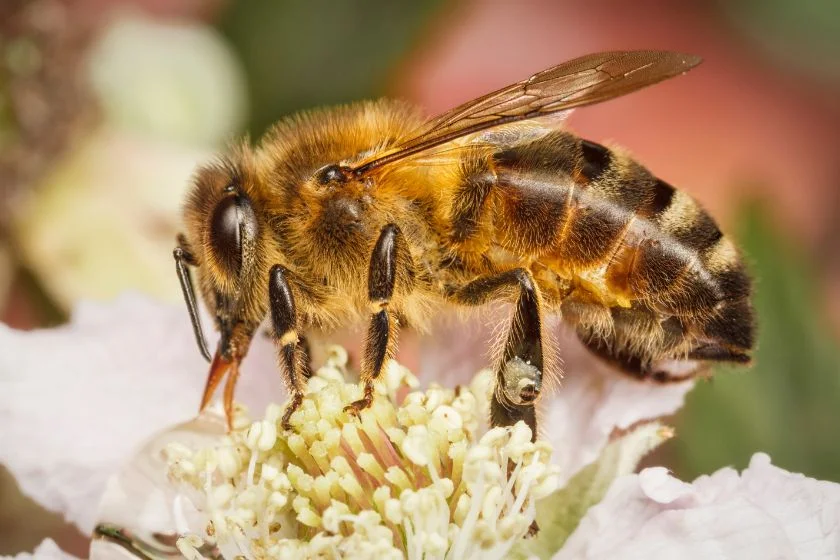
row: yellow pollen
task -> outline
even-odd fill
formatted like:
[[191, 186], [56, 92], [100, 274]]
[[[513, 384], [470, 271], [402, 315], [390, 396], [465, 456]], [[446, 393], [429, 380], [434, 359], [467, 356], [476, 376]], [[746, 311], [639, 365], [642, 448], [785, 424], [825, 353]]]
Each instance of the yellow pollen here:
[[292, 430], [286, 431], [280, 425], [283, 406], [269, 405], [264, 421], [248, 422], [244, 412], [236, 419], [234, 431], [215, 448], [195, 450], [176, 442], [166, 450], [172, 478], [197, 490], [194, 506], [207, 517], [205, 534], [186, 536], [178, 541], [179, 550], [188, 558], [199, 558], [198, 550], [206, 544], [214, 545], [225, 558], [262, 557], [430, 558], [504, 558], [512, 546], [524, 537], [536, 514], [535, 502], [558, 487], [558, 470], [549, 463], [550, 447], [544, 442], [531, 443], [531, 430], [524, 424], [484, 431], [493, 376], [488, 370], [480, 373], [469, 387], [460, 387], [458, 392], [434, 385], [425, 391], [412, 390], [397, 403], [395, 397], [417, 387], [417, 380], [395, 361], [388, 364], [372, 406], [356, 419], [343, 411], [344, 406], [360, 397], [358, 385], [345, 383], [347, 354], [341, 348], [331, 348], [328, 361], [308, 382], [308, 394], [291, 420]]

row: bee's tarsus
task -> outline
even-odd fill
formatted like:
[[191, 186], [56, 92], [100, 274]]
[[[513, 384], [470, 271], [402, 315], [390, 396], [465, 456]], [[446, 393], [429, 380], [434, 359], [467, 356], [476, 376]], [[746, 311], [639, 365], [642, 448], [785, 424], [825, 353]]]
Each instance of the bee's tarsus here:
[[281, 419], [281, 427], [287, 431], [291, 431], [292, 427], [290, 421], [293, 414], [299, 407], [303, 399], [303, 393], [293, 393]]
[[311, 355], [311, 349], [308, 338], [303, 335], [298, 335], [298, 350], [300, 357], [301, 375], [308, 380], [313, 374]]
[[378, 378], [379, 375], [388, 355], [389, 346], [393, 346], [391, 339], [392, 323], [389, 310], [385, 308], [371, 315], [368, 330], [364, 354], [364, 362], [365, 376], [372, 380]]
[[351, 403], [344, 408], [345, 412], [355, 417], [359, 418], [362, 411], [368, 408], [372, 405], [374, 397], [374, 390], [372, 381], [365, 383], [363, 398]]
[[225, 384], [223, 398], [223, 404], [228, 430], [232, 430], [233, 426], [234, 400], [236, 383], [237, 383], [239, 375], [239, 365], [237, 361], [233, 361]]

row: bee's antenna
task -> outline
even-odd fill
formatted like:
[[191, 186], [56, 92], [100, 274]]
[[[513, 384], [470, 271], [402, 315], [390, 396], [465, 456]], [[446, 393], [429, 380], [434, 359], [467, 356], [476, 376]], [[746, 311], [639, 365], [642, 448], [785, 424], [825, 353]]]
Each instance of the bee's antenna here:
[[187, 268], [185, 263], [192, 260], [190, 255], [180, 246], [174, 249], [173, 253], [176, 263], [176, 269], [192, 325], [197, 344], [203, 357], [210, 363], [211, 357], [200, 321], [192, 278]]

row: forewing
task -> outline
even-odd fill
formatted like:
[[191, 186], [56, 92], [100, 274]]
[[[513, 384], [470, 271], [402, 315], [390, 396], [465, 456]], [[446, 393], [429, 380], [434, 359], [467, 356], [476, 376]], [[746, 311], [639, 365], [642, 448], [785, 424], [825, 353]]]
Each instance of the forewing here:
[[578, 107], [597, 103], [623, 95], [683, 73], [700, 63], [700, 57], [667, 51], [617, 51], [586, 55], [535, 74], [529, 78], [463, 104], [431, 120], [412, 138], [395, 147], [393, 151], [357, 166], [356, 173], [362, 173], [478, 131], [518, 121], [537, 118]]

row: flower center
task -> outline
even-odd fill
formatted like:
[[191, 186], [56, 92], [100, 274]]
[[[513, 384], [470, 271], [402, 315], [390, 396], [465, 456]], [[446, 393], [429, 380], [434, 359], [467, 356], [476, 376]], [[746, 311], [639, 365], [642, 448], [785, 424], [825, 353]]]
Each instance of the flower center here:
[[291, 419], [293, 429], [287, 433], [279, 427], [283, 408], [270, 404], [263, 420], [250, 423], [240, 408], [233, 431], [218, 448], [193, 451], [176, 443], [167, 449], [171, 476], [193, 488], [193, 502], [209, 519], [204, 535], [182, 538], [178, 545], [187, 557], [196, 557], [204, 540], [215, 543], [222, 556], [268, 557], [417, 558], [503, 558], [512, 545], [526, 534], [535, 518], [535, 502], [557, 488], [558, 472], [549, 463], [551, 448], [546, 442], [531, 442], [531, 430], [522, 422], [507, 428], [494, 428], [481, 434], [493, 377], [489, 371], [480, 372], [469, 386], [453, 390], [436, 386], [417, 392], [417, 380], [404, 368], [391, 361], [373, 405], [356, 419], [343, 412], [345, 405], [361, 397], [357, 384], [346, 384], [346, 352], [334, 346], [327, 364], [309, 380], [307, 395]]

